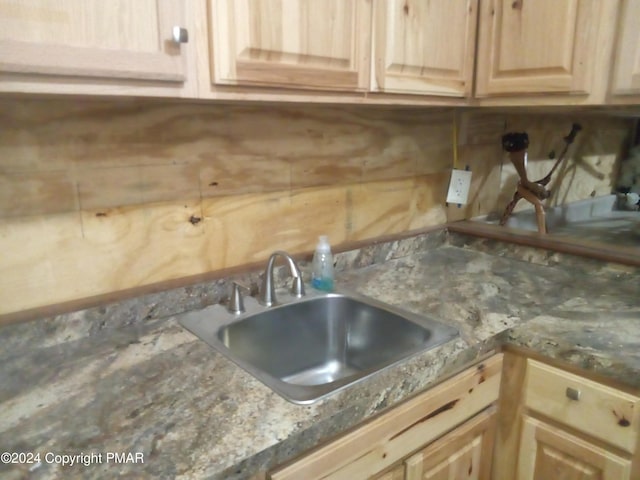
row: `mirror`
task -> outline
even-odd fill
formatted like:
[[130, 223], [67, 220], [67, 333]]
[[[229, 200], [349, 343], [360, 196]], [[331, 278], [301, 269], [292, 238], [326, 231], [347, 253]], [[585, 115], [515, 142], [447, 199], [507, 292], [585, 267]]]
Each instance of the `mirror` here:
[[[542, 179], [551, 172], [550, 181], [545, 186], [549, 198], [540, 195], [545, 214], [546, 234], [540, 233], [533, 202], [514, 194], [522, 189], [520, 165], [512, 161], [514, 155], [504, 152], [499, 167], [499, 187], [496, 193], [488, 192], [482, 195], [485, 201], [490, 200], [490, 208], [469, 220], [452, 224], [452, 230], [572, 253], [594, 256], [603, 260], [621, 262], [640, 266], [640, 131], [638, 120], [609, 113], [602, 114], [584, 113], [531, 115], [505, 114], [504, 132], [526, 132], [528, 137], [526, 173], [530, 181]], [[571, 145], [565, 140], [572, 129], [572, 123], [578, 123], [582, 126]], [[512, 200], [517, 200], [511, 214], [505, 211]], [[559, 156], [566, 147], [567, 152], [563, 159]]]

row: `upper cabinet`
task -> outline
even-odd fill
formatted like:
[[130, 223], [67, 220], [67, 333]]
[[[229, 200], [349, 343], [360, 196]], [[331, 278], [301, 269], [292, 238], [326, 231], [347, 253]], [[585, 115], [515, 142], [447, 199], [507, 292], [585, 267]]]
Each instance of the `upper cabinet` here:
[[49, 93], [183, 97], [210, 99], [416, 105], [594, 105], [640, 102], [640, 35], [634, 21], [640, 17], [640, 0], [341, 0], [0, 0], [0, 92]]
[[187, 80], [187, 66], [184, 43], [188, 41], [188, 31], [185, 24], [186, 8], [184, 3], [170, 0], [51, 0], [0, 0], [0, 71], [2, 83], [11, 91], [11, 85], [22, 84], [28, 92], [30, 86], [38, 83], [51, 85], [52, 91], [61, 90], [54, 85], [74, 84], [68, 90], [78, 92], [78, 77], [96, 85], [103, 81], [116, 79], [120, 85], [140, 83], [180, 88]]
[[598, 4], [596, 0], [484, 0], [481, 7], [478, 49], [478, 65], [476, 94], [480, 96], [547, 93], [589, 94], [593, 76], [593, 64], [597, 46]]
[[472, 87], [478, 0], [455, 1], [390, 0], [377, 2], [375, 7], [374, 40], [375, 76], [371, 90], [392, 93], [425, 94], [465, 97], [471, 95]]
[[214, 84], [231, 85], [264, 86], [347, 91], [367, 90], [369, 80], [371, 1], [365, 0], [209, 0], [210, 44], [212, 77]]
[[616, 52], [613, 83], [611, 90], [613, 94], [626, 95], [640, 95], [640, 30], [638, 27], [638, 21], [640, 18], [640, 0], [625, 0], [622, 5], [617, 48]]

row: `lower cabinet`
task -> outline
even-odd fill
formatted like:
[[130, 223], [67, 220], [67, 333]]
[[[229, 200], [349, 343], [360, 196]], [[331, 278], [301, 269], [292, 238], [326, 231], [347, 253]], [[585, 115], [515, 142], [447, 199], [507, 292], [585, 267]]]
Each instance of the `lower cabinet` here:
[[499, 396], [503, 354], [497, 354], [427, 391], [373, 419], [357, 429], [270, 473], [270, 478], [274, 480], [343, 479], [347, 480], [370, 479], [382, 480], [453, 479], [483, 480], [490, 478], [491, 463], [496, 413], [495, 403]]
[[399, 464], [387, 471], [376, 475], [371, 480], [405, 480], [405, 468], [404, 464]]
[[489, 479], [491, 474], [491, 465], [496, 411], [495, 407], [491, 407], [419, 452], [413, 455], [404, 462], [406, 467], [406, 480], [430, 480], [443, 479], [470, 480]]
[[491, 474], [491, 463], [495, 422], [496, 409], [493, 405], [455, 429], [385, 472], [374, 476], [372, 480], [474, 480], [489, 479]]
[[562, 429], [530, 417], [525, 416], [523, 420], [518, 467], [520, 473], [518, 478], [542, 480], [551, 479], [602, 480], [620, 480], [631, 479], [631, 460], [620, 456], [607, 449], [575, 436]]
[[531, 359], [508, 353], [505, 357], [503, 382], [499, 406], [500, 415], [496, 432], [497, 439], [494, 451], [493, 479], [539, 480], [558, 479], [585, 480], [640, 480], [640, 397], [632, 392], [617, 389]]

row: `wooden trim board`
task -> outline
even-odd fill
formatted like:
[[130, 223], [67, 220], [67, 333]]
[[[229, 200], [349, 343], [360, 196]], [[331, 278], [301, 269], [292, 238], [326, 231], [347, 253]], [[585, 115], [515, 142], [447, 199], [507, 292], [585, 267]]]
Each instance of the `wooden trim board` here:
[[558, 237], [551, 235], [541, 235], [536, 232], [532, 232], [485, 224], [473, 221], [460, 221], [447, 223], [447, 229], [452, 232], [479, 237], [487, 238], [510, 243], [549, 250], [596, 259], [601, 261], [617, 263], [640, 267], [640, 256], [636, 250], [629, 248], [605, 245], [574, 238]]

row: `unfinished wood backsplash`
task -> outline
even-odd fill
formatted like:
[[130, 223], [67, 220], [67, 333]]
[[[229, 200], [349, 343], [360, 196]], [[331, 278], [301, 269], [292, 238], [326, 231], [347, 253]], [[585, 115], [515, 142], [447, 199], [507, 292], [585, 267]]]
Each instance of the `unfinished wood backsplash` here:
[[311, 252], [319, 234], [328, 234], [333, 246], [445, 223], [446, 217], [445, 198], [452, 158], [452, 112], [329, 107], [235, 106], [123, 101], [93, 101], [68, 99], [0, 99], [0, 273], [0, 313], [6, 314], [211, 272], [266, 259], [271, 250], [285, 249], [293, 253]]
[[[470, 167], [474, 174], [468, 206], [444, 205], [453, 157], [453, 110], [387, 110], [359, 107], [214, 105], [132, 100], [32, 99], [0, 98], [0, 321], [16, 318], [16, 313], [80, 299], [99, 299], [116, 292], [205, 278], [219, 270], [264, 261], [274, 249], [285, 249], [295, 254], [311, 252], [319, 234], [327, 234], [334, 246], [417, 230], [502, 209], [512, 194], [511, 176], [500, 146], [500, 135], [507, 129], [525, 129], [531, 134], [530, 175], [547, 170], [546, 154], [550, 144], [566, 132], [575, 118], [497, 113], [485, 110], [458, 112], [458, 168]], [[571, 161], [559, 170], [556, 202], [608, 191], [628, 127], [628, 121], [611, 117], [577, 118], [585, 125]]]

